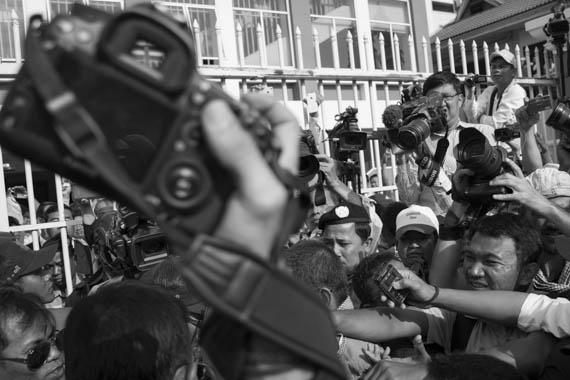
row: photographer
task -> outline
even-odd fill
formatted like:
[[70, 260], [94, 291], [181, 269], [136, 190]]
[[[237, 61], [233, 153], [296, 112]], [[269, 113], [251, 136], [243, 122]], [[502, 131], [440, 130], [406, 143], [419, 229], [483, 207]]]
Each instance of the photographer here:
[[467, 117], [469, 122], [489, 125], [495, 128], [500, 128], [507, 123], [515, 121], [515, 110], [523, 106], [526, 93], [522, 87], [514, 82], [516, 75], [516, 56], [508, 50], [504, 49], [497, 52], [492, 53], [490, 57], [491, 78], [494, 82], [494, 86], [488, 86], [476, 100], [474, 96], [474, 85], [467, 81], [465, 86], [466, 90], [466, 100], [463, 108]]
[[[417, 200], [407, 199], [407, 203], [430, 207], [438, 216], [444, 216], [451, 205], [452, 199], [448, 193], [451, 189], [451, 177], [457, 168], [455, 149], [459, 142], [459, 131], [469, 128], [475, 128], [483, 134], [493, 146], [495, 142], [494, 131], [490, 126], [486, 125], [465, 123], [460, 120], [460, 111], [463, 104], [463, 93], [462, 84], [455, 74], [447, 71], [443, 71], [434, 74], [427, 78], [423, 87], [423, 96], [442, 96], [447, 130], [430, 133], [429, 137], [419, 147], [416, 152], [419, 157], [426, 155], [433, 160], [440, 140], [447, 139], [449, 144], [444, 157], [438, 177], [432, 187], [422, 184]], [[420, 181], [425, 174], [422, 168], [418, 168]]]

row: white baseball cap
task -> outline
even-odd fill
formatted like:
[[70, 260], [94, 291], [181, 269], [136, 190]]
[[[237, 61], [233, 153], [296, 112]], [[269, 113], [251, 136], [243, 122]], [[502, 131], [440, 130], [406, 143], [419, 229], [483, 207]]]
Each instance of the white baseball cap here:
[[405, 233], [409, 231], [418, 231], [428, 235], [434, 232], [439, 233], [439, 223], [435, 214], [431, 208], [417, 205], [413, 205], [403, 210], [397, 215], [396, 222], [396, 238], [398, 239]]
[[516, 67], [516, 58], [514, 54], [509, 51], [505, 49], [502, 49], [491, 54], [490, 57], [490, 62], [491, 62], [496, 58], [501, 58], [508, 63], [515, 67]]

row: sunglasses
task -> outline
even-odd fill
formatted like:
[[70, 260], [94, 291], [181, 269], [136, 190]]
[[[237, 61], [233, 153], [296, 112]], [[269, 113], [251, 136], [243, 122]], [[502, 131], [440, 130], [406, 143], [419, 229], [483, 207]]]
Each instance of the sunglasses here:
[[63, 352], [63, 330], [61, 330], [47, 340], [35, 344], [28, 353], [25, 359], [21, 358], [0, 358], [0, 361], [9, 361], [26, 364], [28, 369], [31, 371], [36, 371], [44, 365], [50, 355], [51, 347], [54, 346], [59, 350]]

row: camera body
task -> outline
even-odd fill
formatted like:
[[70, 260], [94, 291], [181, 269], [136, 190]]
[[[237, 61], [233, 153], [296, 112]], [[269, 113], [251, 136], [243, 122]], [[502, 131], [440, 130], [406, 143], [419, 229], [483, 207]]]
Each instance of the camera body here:
[[403, 279], [402, 275], [390, 264], [386, 264], [383, 268], [377, 276], [376, 275], [375, 281], [378, 285], [381, 291], [392, 301], [397, 305], [402, 305], [410, 292], [406, 290], [397, 290], [393, 288], [393, 283], [402, 279]]
[[554, 14], [552, 18], [549, 19], [548, 23], [544, 25], [543, 30], [546, 35], [552, 37], [554, 44], [562, 44], [566, 42], [566, 36], [570, 30], [570, 25], [564, 14], [565, 5], [562, 3], [557, 7], [553, 7], [552, 10]]
[[[398, 138], [398, 144], [405, 150], [412, 150], [416, 148], [432, 133], [440, 132], [445, 130], [447, 126], [447, 120], [445, 107], [443, 103], [443, 98], [439, 93], [428, 97], [422, 97], [412, 102], [412, 104], [402, 104], [402, 110], [404, 117], [403, 126], [399, 129]], [[408, 111], [413, 108], [411, 112]]]
[[459, 138], [459, 143], [456, 148], [457, 150], [457, 161], [464, 167], [473, 171], [474, 175], [471, 179], [468, 187], [461, 197], [473, 203], [489, 203], [494, 201], [492, 197], [495, 194], [505, 194], [512, 190], [502, 186], [490, 186], [489, 181], [499, 175], [506, 171], [505, 159], [509, 157], [507, 151], [503, 148], [499, 146], [491, 146], [485, 136], [475, 128], [467, 128], [460, 131]]
[[550, 97], [548, 96], [538, 96], [534, 98], [529, 100], [526, 106], [526, 109], [528, 113], [534, 114], [545, 110], [551, 108], [551, 104]]
[[99, 216], [93, 224], [92, 246], [103, 263], [105, 271], [110, 275], [125, 275], [130, 276], [148, 270], [162, 261], [169, 255], [169, 246], [165, 236], [158, 226], [140, 216], [135, 212], [115, 210], [111, 209]]
[[489, 81], [488, 80], [487, 76], [478, 74], [475, 74], [475, 75], [468, 77], [464, 80], [465, 85], [472, 87], [479, 84], [485, 84]]
[[[226, 169], [216, 160], [204, 139], [201, 121], [202, 107], [210, 100], [221, 99], [229, 105], [256, 141], [262, 153], [272, 167], [276, 167], [279, 149], [273, 146], [271, 132], [263, 118], [222, 91], [197, 73], [193, 37], [188, 28], [150, 4], [140, 4], [115, 16], [76, 3], [70, 15], [57, 15], [50, 24], [42, 24], [39, 18], [32, 19], [26, 46], [26, 60], [5, 100], [0, 116], [0, 138], [4, 147], [97, 192], [139, 210], [144, 207], [150, 215], [164, 215], [179, 228], [191, 234], [210, 232], [216, 227], [223, 213], [226, 202], [236, 186]], [[86, 152], [104, 146], [111, 153], [94, 158], [86, 157]], [[49, 98], [56, 88], [65, 96]], [[121, 104], [121, 112], [108, 112], [116, 104]]]
[[335, 147], [338, 152], [342, 152], [353, 153], [361, 150], [365, 150], [368, 138], [366, 132], [359, 132], [358, 121], [356, 115], [358, 112], [358, 108], [348, 106], [344, 112], [336, 116], [337, 123], [333, 129], [329, 133], [329, 137], [333, 139], [337, 143]]
[[517, 123], [513, 124], [505, 124], [503, 128], [499, 128], [495, 129], [494, 134], [496, 140], [500, 142], [507, 142], [512, 140], [516, 138], [520, 138], [520, 125]]

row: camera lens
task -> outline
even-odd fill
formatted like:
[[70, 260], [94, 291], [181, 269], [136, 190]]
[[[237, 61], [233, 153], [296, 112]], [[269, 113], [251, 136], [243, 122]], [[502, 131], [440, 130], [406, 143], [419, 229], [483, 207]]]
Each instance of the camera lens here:
[[546, 121], [547, 125], [557, 130], [559, 130], [568, 135], [570, 134], [570, 108], [563, 103], [559, 103]]
[[308, 181], [313, 178], [314, 175], [319, 171], [320, 167], [319, 161], [314, 155], [310, 155], [300, 157], [299, 166], [299, 177]]
[[501, 173], [502, 164], [504, 155], [502, 148], [497, 147], [493, 147], [488, 143], [486, 139], [481, 140], [477, 139], [473, 139], [458, 147], [458, 161], [465, 167], [472, 170], [477, 176], [485, 179], [489, 179], [493, 178]]
[[398, 136], [398, 140], [401, 147], [406, 150], [413, 150], [423, 142], [430, 134], [430, 126], [428, 122], [425, 117], [420, 117], [412, 120], [406, 125], [400, 128]]

